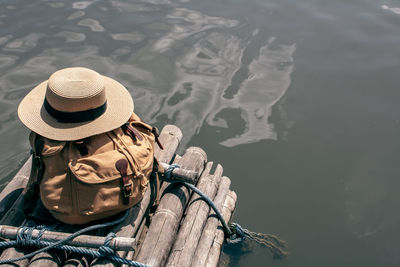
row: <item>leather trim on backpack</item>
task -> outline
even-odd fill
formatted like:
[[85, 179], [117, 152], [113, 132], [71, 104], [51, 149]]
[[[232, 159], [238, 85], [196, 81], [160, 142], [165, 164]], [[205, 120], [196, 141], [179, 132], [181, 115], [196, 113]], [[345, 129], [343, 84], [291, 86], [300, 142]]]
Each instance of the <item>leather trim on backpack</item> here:
[[35, 132], [31, 132], [30, 136], [30, 140], [32, 144], [32, 164], [30, 176], [27, 185], [25, 189], [24, 200], [24, 206], [23, 204], [25, 214], [29, 214], [33, 209], [39, 196], [39, 185], [41, 180], [43, 176], [44, 168], [42, 157], [42, 153], [44, 146], [44, 141], [37, 138], [38, 136]]

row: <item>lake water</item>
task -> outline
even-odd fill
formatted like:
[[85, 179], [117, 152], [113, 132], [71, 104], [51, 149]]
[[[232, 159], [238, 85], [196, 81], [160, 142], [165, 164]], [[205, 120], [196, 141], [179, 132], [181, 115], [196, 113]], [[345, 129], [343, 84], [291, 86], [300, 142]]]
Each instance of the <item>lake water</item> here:
[[29, 147], [27, 140], [28, 130], [17, 120], [16, 109], [23, 96], [57, 69], [73, 66], [85, 66], [116, 79], [128, 87], [135, 101], [135, 111], [146, 121], [160, 127], [168, 123], [177, 124], [184, 132], [183, 146], [195, 145], [204, 148], [210, 160], [221, 163], [239, 198], [234, 220], [252, 231], [274, 233], [289, 242], [290, 256], [283, 260], [273, 260], [268, 250], [253, 244], [224, 251], [221, 266], [400, 266], [400, 162], [400, 86], [400, 2], [396, 0], [318, 0], [215, 0], [79, 1], [42, 1], [2, 0], [0, 4], [0, 133], [1, 141], [0, 170], [1, 184], [6, 184], [26, 159]]

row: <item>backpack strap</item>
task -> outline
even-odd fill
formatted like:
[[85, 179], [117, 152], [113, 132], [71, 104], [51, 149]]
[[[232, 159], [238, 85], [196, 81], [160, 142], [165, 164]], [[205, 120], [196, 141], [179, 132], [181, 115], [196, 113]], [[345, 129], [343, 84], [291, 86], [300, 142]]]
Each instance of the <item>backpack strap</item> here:
[[150, 186], [151, 192], [150, 203], [150, 207], [152, 211], [155, 210], [159, 203], [160, 199], [160, 180], [159, 175], [164, 172], [164, 169], [159, 163], [158, 161], [154, 156], [153, 169], [150, 175]]
[[141, 170], [127, 144], [119, 137], [117, 132], [115, 130], [111, 131], [106, 133], [108, 137], [112, 140], [115, 146], [124, 154], [127, 159], [129, 159], [128, 163], [129, 163], [134, 173], [141, 173]]
[[158, 128], [154, 127], [153, 126], [151, 131], [155, 137], [155, 140], [160, 149], [163, 150], [164, 148], [161, 143], [159, 139], [159, 132]]
[[128, 161], [125, 159], [119, 159], [115, 164], [115, 165], [117, 169], [120, 173], [121, 174], [122, 190], [121, 189], [123, 196], [123, 203], [124, 205], [128, 205], [129, 203], [129, 198], [132, 194], [132, 183], [130, 183], [130, 180], [128, 175], [127, 174]]
[[36, 182], [39, 183], [40, 183], [43, 177], [44, 169], [44, 167], [42, 157], [42, 153], [44, 146], [44, 141], [40, 139], [36, 138], [35, 141], [34, 146], [35, 150], [33, 152], [34, 162], [38, 170], [38, 172]]
[[42, 157], [42, 153], [44, 146], [44, 141], [38, 138], [38, 135], [32, 131], [31, 135], [32, 143], [32, 164], [31, 171], [28, 183], [25, 189], [24, 202], [24, 210], [25, 214], [29, 214], [33, 209], [35, 205], [39, 195], [39, 191], [40, 187], [39, 186], [42, 179], [43, 178], [44, 168]]
[[84, 139], [74, 141], [75, 144], [81, 155], [81, 156], [85, 156], [88, 155], [88, 150], [87, 146], [88, 138], [84, 138]]
[[121, 127], [124, 132], [131, 137], [134, 142], [138, 141], [136, 140], [142, 141], [143, 139], [142, 135], [133, 127], [132, 126], [129, 122], [128, 122], [121, 126]]

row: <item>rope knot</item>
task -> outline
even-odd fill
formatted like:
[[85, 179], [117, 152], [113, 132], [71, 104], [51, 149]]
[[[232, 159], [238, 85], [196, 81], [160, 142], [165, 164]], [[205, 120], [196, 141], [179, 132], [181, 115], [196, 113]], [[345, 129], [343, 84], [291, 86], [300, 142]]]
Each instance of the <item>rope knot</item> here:
[[114, 232], [110, 232], [106, 237], [105, 241], [104, 242], [103, 246], [99, 247], [98, 252], [103, 256], [115, 255], [115, 251], [110, 247], [110, 242], [111, 244], [112, 239], [116, 237], [116, 234]]
[[114, 255], [115, 251], [111, 248], [103, 245], [104, 246], [99, 247], [98, 251], [101, 255], [105, 257], [106, 256], [110, 255]]
[[226, 239], [227, 243], [234, 244], [239, 243], [243, 241], [247, 238], [251, 239], [251, 236], [246, 229], [242, 228], [239, 224], [235, 223], [229, 223], [229, 228], [231, 232]]
[[32, 233], [34, 229], [33, 227], [28, 227], [24, 226], [26, 227], [20, 227], [17, 231], [17, 235], [16, 242], [18, 246], [28, 246], [35, 242], [34, 241], [32, 238]]
[[281, 259], [288, 255], [288, 251], [283, 250], [287, 248], [287, 243], [276, 236], [275, 235], [259, 233], [253, 232], [241, 227], [238, 223], [230, 223], [229, 227], [230, 227], [232, 234], [226, 239], [227, 243], [232, 244], [236, 244], [241, 242], [247, 239], [255, 242], [262, 246], [268, 248], [272, 253], [274, 258]]
[[172, 173], [175, 168], [179, 168], [181, 167], [177, 164], [171, 164], [165, 171], [164, 175], [166, 179], [167, 180], [171, 180], [172, 178]]

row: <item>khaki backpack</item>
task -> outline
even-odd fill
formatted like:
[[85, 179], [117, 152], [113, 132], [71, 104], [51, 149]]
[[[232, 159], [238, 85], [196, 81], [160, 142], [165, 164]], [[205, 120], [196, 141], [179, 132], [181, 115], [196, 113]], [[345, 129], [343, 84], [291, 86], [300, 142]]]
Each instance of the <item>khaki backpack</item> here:
[[34, 164], [37, 170], [32, 172], [29, 184], [38, 186], [42, 203], [56, 219], [68, 224], [82, 224], [114, 215], [135, 205], [141, 200], [148, 185], [153, 169], [155, 134], [154, 128], [144, 122], [134, 113], [128, 122], [123, 126], [112, 131], [93, 136], [77, 141], [56, 141], [43, 137], [33, 132], [29, 135], [34, 158]]

